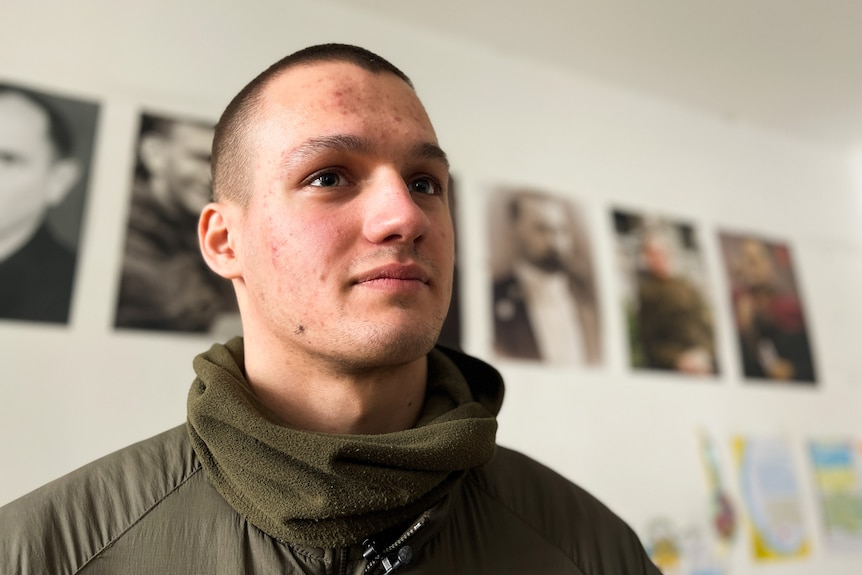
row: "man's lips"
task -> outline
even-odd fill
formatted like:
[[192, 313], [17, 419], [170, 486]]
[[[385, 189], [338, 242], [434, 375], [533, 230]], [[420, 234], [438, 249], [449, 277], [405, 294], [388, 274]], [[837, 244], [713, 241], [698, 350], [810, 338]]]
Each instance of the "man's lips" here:
[[369, 270], [358, 275], [354, 281], [355, 284], [360, 284], [384, 280], [410, 281], [428, 284], [430, 280], [430, 275], [421, 266], [414, 264], [389, 264]]

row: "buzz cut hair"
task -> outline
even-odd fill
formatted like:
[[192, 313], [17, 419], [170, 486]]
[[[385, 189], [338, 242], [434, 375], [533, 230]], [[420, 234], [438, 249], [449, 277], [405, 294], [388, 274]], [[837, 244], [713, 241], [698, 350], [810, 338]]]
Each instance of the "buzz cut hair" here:
[[278, 76], [292, 67], [323, 62], [341, 62], [353, 64], [373, 73], [390, 73], [401, 79], [412, 89], [413, 83], [402, 71], [385, 59], [364, 48], [345, 44], [330, 43], [308, 47], [293, 53], [277, 61], [247, 84], [228, 104], [215, 127], [212, 152], [211, 169], [214, 200], [232, 202], [244, 207], [250, 199], [251, 171], [250, 145], [248, 140], [253, 117], [260, 107], [266, 87]]

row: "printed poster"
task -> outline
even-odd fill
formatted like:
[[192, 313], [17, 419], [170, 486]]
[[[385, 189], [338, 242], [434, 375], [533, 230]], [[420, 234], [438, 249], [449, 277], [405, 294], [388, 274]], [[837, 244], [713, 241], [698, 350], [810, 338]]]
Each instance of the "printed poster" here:
[[612, 216], [617, 245], [624, 315], [631, 367], [641, 370], [659, 370], [693, 376], [711, 376], [720, 372], [715, 343], [714, 313], [697, 231], [693, 224], [652, 214], [614, 209]]
[[821, 515], [821, 522], [824, 534], [824, 544], [828, 549], [846, 551], [862, 551], [862, 443], [849, 440], [837, 441], [815, 440], [809, 442], [809, 452]]
[[768, 240], [754, 235], [720, 233], [719, 238], [725, 262], [738, 347], [744, 374], [747, 379], [781, 383], [812, 384], [816, 382], [815, 363], [803, 304], [789, 247], [786, 243]]
[[737, 511], [724, 484], [715, 445], [711, 438], [706, 433], [701, 433], [700, 438], [701, 453], [707, 477], [711, 503], [711, 521], [713, 530], [717, 539], [725, 548], [733, 542], [737, 529]]
[[785, 440], [777, 438], [737, 438], [734, 442], [734, 450], [739, 468], [742, 498], [748, 513], [752, 549], [755, 560], [764, 561], [805, 557], [810, 553], [811, 541], [801, 507], [801, 497], [799, 481], [794, 467], [790, 446]]
[[493, 186], [489, 195], [489, 246], [491, 250], [490, 265], [494, 352], [500, 359], [537, 362], [568, 366], [592, 366], [602, 362], [599, 292], [593, 261], [592, 242], [584, 212], [579, 203], [564, 195], [528, 187]]

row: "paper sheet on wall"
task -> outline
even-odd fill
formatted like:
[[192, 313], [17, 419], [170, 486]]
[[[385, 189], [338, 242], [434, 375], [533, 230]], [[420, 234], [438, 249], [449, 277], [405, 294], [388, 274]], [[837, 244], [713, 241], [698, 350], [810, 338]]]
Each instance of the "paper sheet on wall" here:
[[794, 469], [791, 450], [787, 442], [776, 438], [735, 438], [734, 450], [739, 466], [742, 499], [747, 509], [753, 555], [757, 561], [806, 557], [810, 553], [811, 543], [801, 507], [801, 494], [798, 480]]
[[809, 444], [809, 452], [821, 514], [821, 520], [824, 532], [824, 545], [830, 550], [853, 551], [862, 551], [862, 443], [849, 440], [811, 440]]

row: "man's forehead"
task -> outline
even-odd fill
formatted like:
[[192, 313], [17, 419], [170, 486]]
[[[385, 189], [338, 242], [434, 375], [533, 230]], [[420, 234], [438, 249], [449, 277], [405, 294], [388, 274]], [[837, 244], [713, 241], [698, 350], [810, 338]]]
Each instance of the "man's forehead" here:
[[423, 107], [412, 88], [398, 76], [387, 71], [371, 71], [351, 62], [339, 61], [320, 61], [293, 65], [277, 74], [263, 87], [262, 94], [263, 99], [281, 106], [292, 103], [301, 104], [315, 103], [316, 99], [322, 95], [327, 94], [343, 97], [355, 96], [369, 91], [373, 91], [400, 98]]
[[260, 102], [255, 112], [258, 128], [274, 124], [293, 129], [301, 127], [314, 131], [320, 129], [322, 133], [313, 136], [348, 132], [364, 122], [373, 124], [382, 119], [393, 120], [400, 127], [424, 133], [420, 138], [436, 144], [436, 135], [424, 107], [412, 87], [396, 75], [386, 71], [370, 71], [350, 62], [324, 61], [295, 65], [272, 78], [262, 90]]

